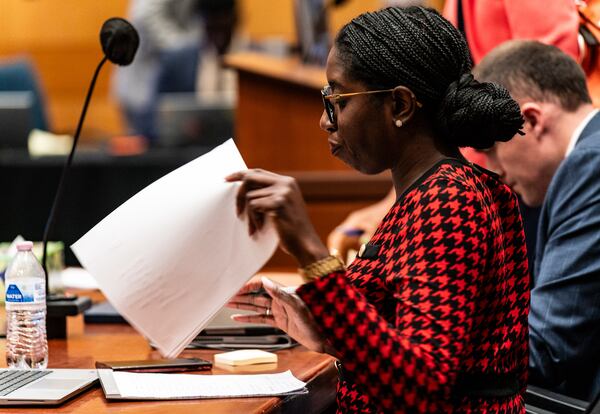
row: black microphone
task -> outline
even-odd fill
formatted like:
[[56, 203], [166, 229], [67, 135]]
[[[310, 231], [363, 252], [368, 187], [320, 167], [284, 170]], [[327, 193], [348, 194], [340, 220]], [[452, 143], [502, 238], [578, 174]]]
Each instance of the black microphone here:
[[95, 85], [97, 78], [102, 67], [107, 60], [122, 66], [128, 65], [132, 62], [139, 45], [139, 36], [135, 28], [127, 20], [116, 17], [111, 18], [104, 22], [100, 32], [100, 42], [105, 56], [102, 59], [95, 71], [88, 90], [74, 136], [72, 147], [69, 155], [64, 164], [57, 190], [53, 203], [45, 228], [43, 238], [43, 249], [42, 264], [45, 274], [45, 278], [47, 301], [52, 301], [70, 299], [70, 297], [52, 297], [49, 293], [47, 264], [47, 244], [48, 238], [53, 229], [57, 211], [61, 201], [68, 170], [70, 169], [87, 110]]
[[100, 40], [104, 54], [113, 63], [123, 66], [129, 65], [132, 62], [139, 45], [139, 37], [136, 29], [126, 20], [118, 17], [107, 19], [103, 25], [100, 32]]

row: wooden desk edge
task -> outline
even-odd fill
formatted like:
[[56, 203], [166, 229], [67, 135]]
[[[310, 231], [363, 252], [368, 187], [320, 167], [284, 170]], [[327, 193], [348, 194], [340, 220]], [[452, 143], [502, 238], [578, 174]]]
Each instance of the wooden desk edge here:
[[224, 60], [225, 65], [236, 70], [279, 80], [297, 85], [319, 90], [327, 83], [324, 68], [319, 66], [305, 64], [297, 57], [277, 57], [265, 54], [254, 52], [241, 52], [227, 55]]
[[338, 378], [338, 374], [333, 363], [333, 357], [321, 370], [311, 377], [307, 384], [308, 394], [293, 395], [278, 399], [276, 404], [270, 408], [270, 412], [275, 413], [319, 413], [324, 411], [335, 403]]

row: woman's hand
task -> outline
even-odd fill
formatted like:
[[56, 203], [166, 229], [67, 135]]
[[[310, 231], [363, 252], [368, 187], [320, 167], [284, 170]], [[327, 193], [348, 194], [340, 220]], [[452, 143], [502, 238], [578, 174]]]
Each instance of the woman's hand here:
[[267, 216], [272, 218], [281, 241], [281, 247], [287, 252], [296, 258], [302, 268], [303, 267], [327, 256], [329, 252], [317, 235], [308, 217], [305, 204], [298, 186], [294, 178], [275, 174], [270, 172], [258, 169], [253, 169], [234, 173], [225, 178], [228, 182], [241, 181], [241, 185], [236, 200], [238, 216], [246, 211], [249, 221], [249, 229], [250, 235], [263, 227]]
[[373, 235], [381, 221], [393, 205], [395, 201], [395, 192], [393, 188], [385, 198], [377, 203], [355, 211], [351, 213], [348, 217], [328, 235], [327, 245], [331, 254], [340, 257], [344, 263], [348, 262], [349, 250], [353, 250], [358, 251], [361, 245], [369, 240]]
[[[304, 303], [297, 295], [288, 292], [281, 286], [264, 277], [259, 280], [248, 282], [230, 301], [227, 306], [234, 308], [254, 311], [258, 314], [240, 315], [235, 315], [231, 318], [237, 321], [252, 323], [262, 323], [274, 326], [284, 331], [297, 341], [311, 350], [322, 353], [331, 353], [331, 349], [318, 331], [318, 328], [310, 312]], [[264, 288], [263, 293], [255, 293]]]

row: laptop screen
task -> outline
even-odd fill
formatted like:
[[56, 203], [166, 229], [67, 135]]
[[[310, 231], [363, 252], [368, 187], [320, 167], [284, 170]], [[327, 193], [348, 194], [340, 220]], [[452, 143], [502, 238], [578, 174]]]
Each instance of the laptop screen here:
[[26, 91], [22, 92], [0, 92], [0, 147], [5, 148], [26, 148], [29, 134], [33, 126], [33, 112], [34, 96], [32, 92]]
[[596, 397], [591, 403], [586, 411], [586, 414], [600, 414], [600, 392]]
[[201, 331], [200, 336], [205, 335], [280, 335], [285, 333], [279, 329], [269, 325], [261, 324], [244, 323], [232, 320], [231, 316], [235, 314], [252, 313], [252, 312], [224, 307], [225, 308], [220, 309], [205, 329]]
[[176, 147], [193, 145], [209, 147], [214, 147], [221, 144], [234, 135], [234, 117], [235, 113], [233, 103], [226, 99], [209, 101], [198, 99], [195, 94], [181, 93], [170, 93], [160, 95], [157, 112], [157, 145], [165, 147]]

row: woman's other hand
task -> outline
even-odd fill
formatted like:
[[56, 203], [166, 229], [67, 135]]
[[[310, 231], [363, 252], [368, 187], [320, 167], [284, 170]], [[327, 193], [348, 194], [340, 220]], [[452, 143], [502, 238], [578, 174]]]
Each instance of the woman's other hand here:
[[231, 174], [225, 179], [230, 182], [240, 181], [241, 184], [236, 201], [238, 215], [245, 213], [248, 215], [249, 233], [253, 234], [262, 228], [267, 217], [271, 217], [281, 240], [281, 247], [287, 252], [296, 258], [301, 268], [327, 256], [329, 252], [317, 235], [307, 214], [306, 207], [297, 183], [294, 178], [280, 175], [258, 169], [252, 169]]
[[367, 241], [371, 238], [381, 221], [393, 205], [395, 201], [395, 192], [393, 188], [385, 198], [375, 204], [366, 207], [353, 212], [339, 225], [329, 234], [327, 244], [330, 254], [337, 256], [346, 264], [349, 260], [348, 256], [349, 250], [353, 250], [358, 251], [361, 244]]
[[264, 323], [281, 329], [297, 341], [312, 351], [332, 354], [331, 349], [319, 332], [316, 324], [310, 312], [302, 300], [295, 294], [285, 290], [282, 286], [262, 276], [261, 280], [254, 280], [247, 283], [230, 301], [227, 306], [233, 308], [249, 310], [256, 312], [256, 314], [233, 315], [233, 319], [240, 322], [255, 323]]

